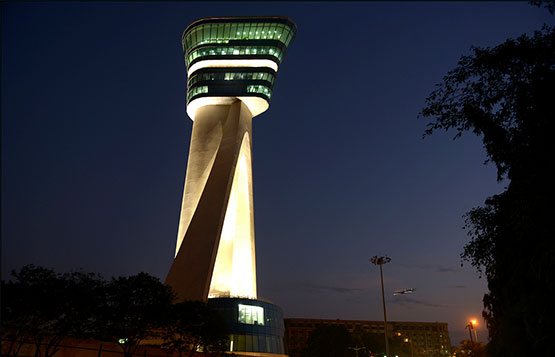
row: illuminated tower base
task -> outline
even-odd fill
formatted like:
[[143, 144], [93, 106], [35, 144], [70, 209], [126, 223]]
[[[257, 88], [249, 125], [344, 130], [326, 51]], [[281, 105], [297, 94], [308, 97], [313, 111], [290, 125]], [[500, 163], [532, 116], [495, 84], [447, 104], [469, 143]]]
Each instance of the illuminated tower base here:
[[285, 357], [284, 350], [284, 335], [285, 331], [282, 310], [277, 306], [270, 303], [258, 300], [234, 298], [215, 298], [208, 300], [208, 305], [222, 316], [229, 330], [229, 345], [228, 351], [232, 353], [236, 356]]

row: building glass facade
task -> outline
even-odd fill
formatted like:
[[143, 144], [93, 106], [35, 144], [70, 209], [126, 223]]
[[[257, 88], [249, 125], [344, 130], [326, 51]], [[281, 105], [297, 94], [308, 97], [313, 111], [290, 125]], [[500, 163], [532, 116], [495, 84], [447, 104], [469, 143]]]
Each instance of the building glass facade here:
[[271, 98], [272, 90], [276, 77], [276, 72], [268, 68], [257, 68], [239, 67], [237, 68], [204, 68], [196, 71], [188, 78], [188, 87], [187, 100], [188, 102], [201, 97], [206, 97], [210, 91], [211, 96], [232, 96], [255, 95], [264, 99], [269, 102]]
[[223, 44], [228, 44], [232, 41], [243, 40], [272, 40], [288, 46], [295, 35], [296, 29], [290, 20], [276, 17], [270, 18], [259, 18], [251, 17], [249, 18], [233, 18], [230, 22], [230, 18], [215, 18], [203, 19], [193, 23], [185, 30], [182, 40], [183, 48], [191, 49], [186, 54], [201, 46]]
[[263, 99], [269, 104], [278, 68], [284, 57], [288, 46], [296, 34], [296, 27], [289, 19], [282, 17], [250, 17], [248, 18], [208, 18], [199, 20], [190, 25], [185, 31], [182, 38], [182, 42], [186, 64], [189, 70], [189, 75], [187, 85], [187, 105], [197, 99], [209, 97], [255, 97]]
[[253, 352], [277, 354], [284, 354], [284, 342], [283, 338], [285, 329], [284, 325], [283, 312], [279, 307], [270, 303], [258, 300], [235, 298], [215, 298], [208, 300], [208, 304], [222, 316], [230, 332], [229, 343], [228, 347], [230, 352]]

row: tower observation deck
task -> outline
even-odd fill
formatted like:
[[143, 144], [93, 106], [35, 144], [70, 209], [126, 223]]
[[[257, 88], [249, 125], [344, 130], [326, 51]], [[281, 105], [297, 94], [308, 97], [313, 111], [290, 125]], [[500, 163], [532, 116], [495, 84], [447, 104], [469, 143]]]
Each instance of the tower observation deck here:
[[184, 30], [182, 42], [187, 70], [187, 115], [194, 120], [174, 260], [165, 281], [176, 291], [179, 300], [206, 300], [210, 298], [232, 298], [253, 299], [257, 298], [251, 156], [252, 118], [268, 110], [277, 73], [289, 44], [295, 36], [296, 28], [292, 21], [285, 17], [224, 17], [198, 19]]

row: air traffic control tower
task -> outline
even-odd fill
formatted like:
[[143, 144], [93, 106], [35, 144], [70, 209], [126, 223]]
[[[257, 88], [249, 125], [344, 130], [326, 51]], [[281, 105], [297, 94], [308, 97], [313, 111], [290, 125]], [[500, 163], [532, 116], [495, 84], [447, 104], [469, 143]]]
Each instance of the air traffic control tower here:
[[286, 51], [296, 32], [295, 24], [286, 17], [223, 17], [199, 19], [188, 26], [183, 35], [182, 42], [187, 70], [187, 114], [193, 121], [193, 126], [174, 261], [165, 281], [176, 291], [179, 300], [197, 300], [206, 301], [221, 312], [231, 329], [229, 350], [237, 355], [254, 356], [284, 356], [283, 337], [284, 331], [282, 310], [273, 304], [257, 300], [251, 155], [252, 119], [268, 109], [276, 76]]

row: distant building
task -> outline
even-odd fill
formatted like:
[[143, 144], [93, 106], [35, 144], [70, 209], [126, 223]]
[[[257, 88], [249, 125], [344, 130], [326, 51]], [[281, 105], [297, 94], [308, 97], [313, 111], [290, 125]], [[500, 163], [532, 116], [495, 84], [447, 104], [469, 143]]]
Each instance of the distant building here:
[[[447, 323], [430, 322], [389, 321], [387, 327], [389, 336], [402, 338], [412, 345], [412, 357], [441, 357], [450, 356], [451, 346]], [[298, 357], [306, 347], [310, 334], [317, 328], [323, 326], [340, 326], [344, 327], [351, 333], [358, 331], [383, 335], [383, 321], [347, 320], [341, 320], [293, 318], [285, 319], [285, 335], [286, 353], [291, 357]]]

